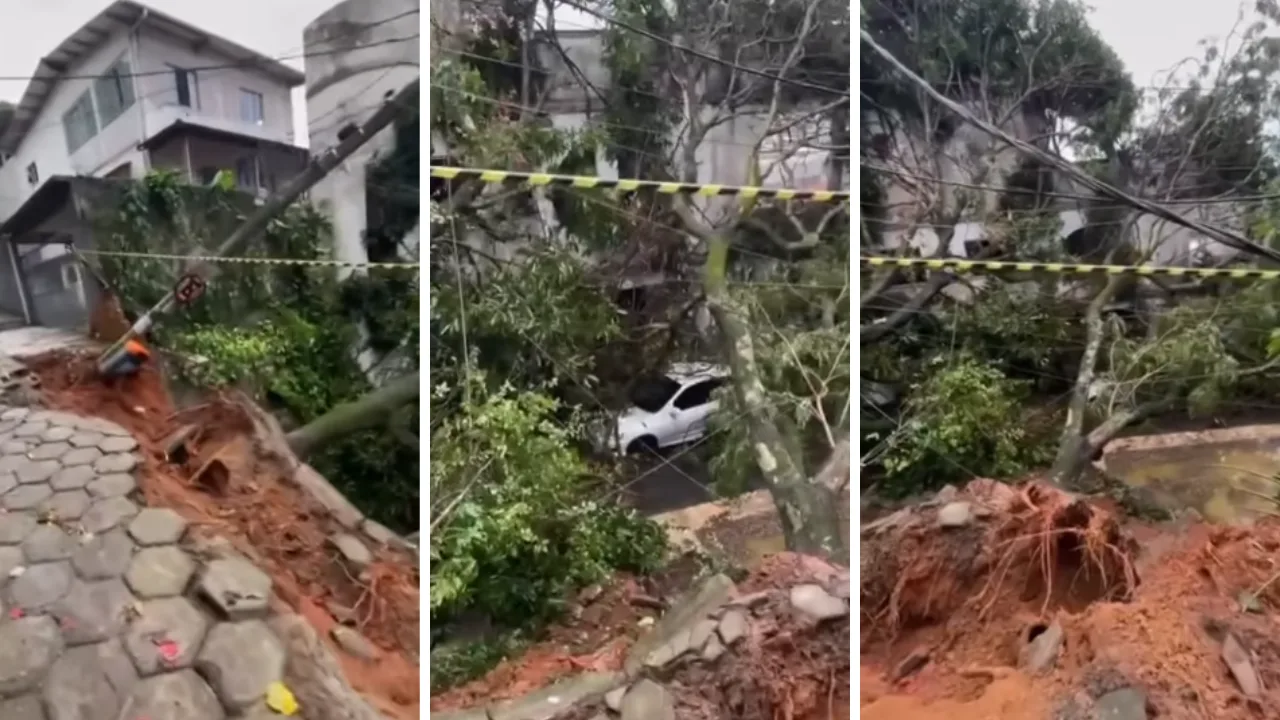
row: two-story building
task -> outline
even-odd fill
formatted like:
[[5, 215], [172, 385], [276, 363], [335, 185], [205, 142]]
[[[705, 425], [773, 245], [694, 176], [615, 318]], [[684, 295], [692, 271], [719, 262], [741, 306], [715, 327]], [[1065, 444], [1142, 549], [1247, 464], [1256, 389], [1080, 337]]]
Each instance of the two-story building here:
[[131, 0], [117, 0], [40, 59], [0, 141], [0, 235], [6, 242], [0, 253], [0, 310], [22, 316], [31, 324], [81, 325], [92, 300], [78, 267], [65, 253], [65, 243], [87, 244], [91, 219], [75, 201], [73, 177], [138, 178], [153, 169], [172, 169], [193, 183], [208, 183], [220, 171], [233, 172], [241, 188], [264, 194], [305, 168], [307, 150], [295, 144], [291, 90], [304, 83], [304, 74], [276, 60]]

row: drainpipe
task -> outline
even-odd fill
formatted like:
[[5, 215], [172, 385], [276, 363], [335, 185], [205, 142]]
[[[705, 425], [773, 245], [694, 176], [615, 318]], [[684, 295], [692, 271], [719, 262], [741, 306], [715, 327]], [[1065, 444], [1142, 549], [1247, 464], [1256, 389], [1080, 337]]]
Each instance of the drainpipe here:
[[[139, 143], [145, 143], [147, 139], [147, 131], [146, 114], [143, 95], [139, 90], [139, 74], [141, 70], [139, 63], [139, 30], [141, 26], [149, 17], [149, 8], [143, 6], [141, 15], [130, 28], [129, 35], [130, 43], [130, 62], [132, 70], [132, 76], [131, 81], [133, 86], [134, 100], [138, 112], [140, 131]], [[142, 152], [142, 163], [144, 174], [150, 171], [151, 167], [150, 158], [150, 150]]]

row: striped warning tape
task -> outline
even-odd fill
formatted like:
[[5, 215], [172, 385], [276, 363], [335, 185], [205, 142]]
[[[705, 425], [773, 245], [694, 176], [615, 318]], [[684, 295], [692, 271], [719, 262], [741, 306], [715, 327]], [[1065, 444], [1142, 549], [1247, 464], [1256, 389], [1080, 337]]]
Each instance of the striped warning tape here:
[[417, 263], [400, 262], [394, 263], [355, 263], [333, 260], [247, 257], [225, 257], [115, 251], [90, 250], [76, 248], [76, 252], [85, 255], [112, 257], [122, 257], [159, 260], [171, 260], [210, 263], [266, 264], [279, 265], [338, 267], [362, 269], [394, 269], [419, 270], [421, 266]]
[[431, 177], [448, 180], [463, 179], [476, 179], [490, 184], [522, 183], [532, 186], [564, 186], [582, 189], [611, 189], [623, 192], [650, 190], [665, 194], [685, 193], [702, 196], [738, 196], [746, 198], [770, 198], [782, 200], [808, 200], [818, 202], [846, 201], [850, 199], [849, 191], [825, 191], [693, 183], [666, 182], [631, 179], [620, 179], [612, 180], [594, 176], [580, 176], [436, 166], [431, 166]]
[[934, 270], [949, 270], [957, 272], [1036, 272], [1054, 274], [1083, 274], [1185, 277], [1200, 278], [1257, 279], [1272, 280], [1280, 279], [1280, 270], [1270, 270], [1251, 268], [1206, 268], [1142, 265], [1115, 265], [1064, 263], [1022, 262], [950, 259], [905, 258], [862, 256], [859, 262], [865, 267], [924, 268]]

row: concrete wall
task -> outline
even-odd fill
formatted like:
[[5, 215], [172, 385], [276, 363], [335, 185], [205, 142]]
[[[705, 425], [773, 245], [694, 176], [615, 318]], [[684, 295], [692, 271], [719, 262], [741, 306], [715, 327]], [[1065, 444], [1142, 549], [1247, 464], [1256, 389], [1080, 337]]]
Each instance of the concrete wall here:
[[[308, 124], [311, 145], [314, 151], [338, 144], [338, 132], [350, 123], [359, 124], [373, 114], [388, 98], [420, 76], [419, 14], [412, 12], [420, 7], [419, 0], [347, 0], [336, 5], [308, 25], [304, 37]], [[358, 150], [310, 191], [311, 200], [329, 212], [333, 224], [336, 259], [352, 262], [365, 262], [369, 259], [362, 238], [367, 225], [365, 189], [366, 168], [377, 157], [392, 150], [395, 132], [389, 127]]]

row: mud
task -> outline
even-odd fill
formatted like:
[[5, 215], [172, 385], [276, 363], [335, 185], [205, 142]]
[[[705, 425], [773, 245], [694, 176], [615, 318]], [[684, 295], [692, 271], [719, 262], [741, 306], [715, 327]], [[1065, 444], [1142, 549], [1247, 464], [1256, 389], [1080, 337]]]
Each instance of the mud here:
[[[1128, 687], [1146, 696], [1146, 717], [1227, 720], [1267, 717], [1280, 697], [1280, 580], [1280, 523], [1269, 518], [1248, 529], [1216, 527], [1196, 521], [1156, 527], [1128, 524], [1109, 504], [1083, 501], [1033, 483], [1017, 489], [982, 479], [940, 500], [895, 513], [862, 528], [862, 715], [869, 718], [963, 720], [1000, 717], [1015, 720], [1088, 720], [1101, 696]], [[1064, 632], [1055, 660], [1038, 673], [1026, 661], [1027, 639], [1055, 623]], [[1243, 666], [1257, 678], [1260, 689], [1245, 687], [1222, 658], [1229, 636], [1244, 649]], [[971, 502], [972, 518], [956, 527], [940, 527], [938, 512], [946, 502]]]
[[[679, 720], [847, 720], [850, 716], [850, 620], [847, 616], [832, 622], [818, 623], [800, 616], [790, 603], [787, 589], [799, 583], [813, 583], [832, 588], [848, 588], [848, 571], [816, 559], [789, 553], [781, 553], [763, 559], [759, 567], [738, 585], [738, 594], [749, 595], [770, 591], [767, 599], [751, 608], [750, 634], [714, 663], [684, 663], [657, 678], [671, 695]], [[634, 608], [636, 598], [653, 589], [651, 581], [622, 578], [601, 596], [602, 615], [614, 623], [612, 632], [592, 631], [600, 649], [586, 655], [573, 656], [563, 640], [578, 632], [573, 620], [551, 632], [560, 641], [550, 640], [518, 658], [504, 663], [480, 680], [431, 699], [433, 713], [525, 695], [572, 671], [622, 669], [624, 652], [641, 632], [639, 618], [654, 612], [618, 611], [619, 607]], [[567, 708], [555, 720], [588, 720], [609, 715], [600, 701]]]
[[[133, 377], [105, 380], [96, 375], [93, 357], [54, 353], [26, 361], [41, 380], [44, 404], [50, 408], [106, 418], [127, 428], [137, 437], [143, 461], [138, 483], [146, 504], [172, 508], [188, 519], [198, 537], [224, 539], [272, 575], [279, 599], [310, 622], [340, 661], [350, 683], [384, 714], [394, 719], [419, 717], [418, 671], [419, 583], [416, 567], [409, 559], [387, 551], [358, 579], [346, 574], [330, 554], [326, 539], [339, 528], [321, 507], [291, 481], [291, 472], [258, 448], [251, 419], [230, 400], [213, 395], [202, 404], [178, 411], [157, 368], [149, 367]], [[354, 626], [382, 651], [375, 660], [360, 660], [340, 650], [332, 642], [328, 633], [340, 621]], [[189, 454], [181, 464], [166, 461], [165, 439], [188, 423], [198, 428], [186, 444]]]

